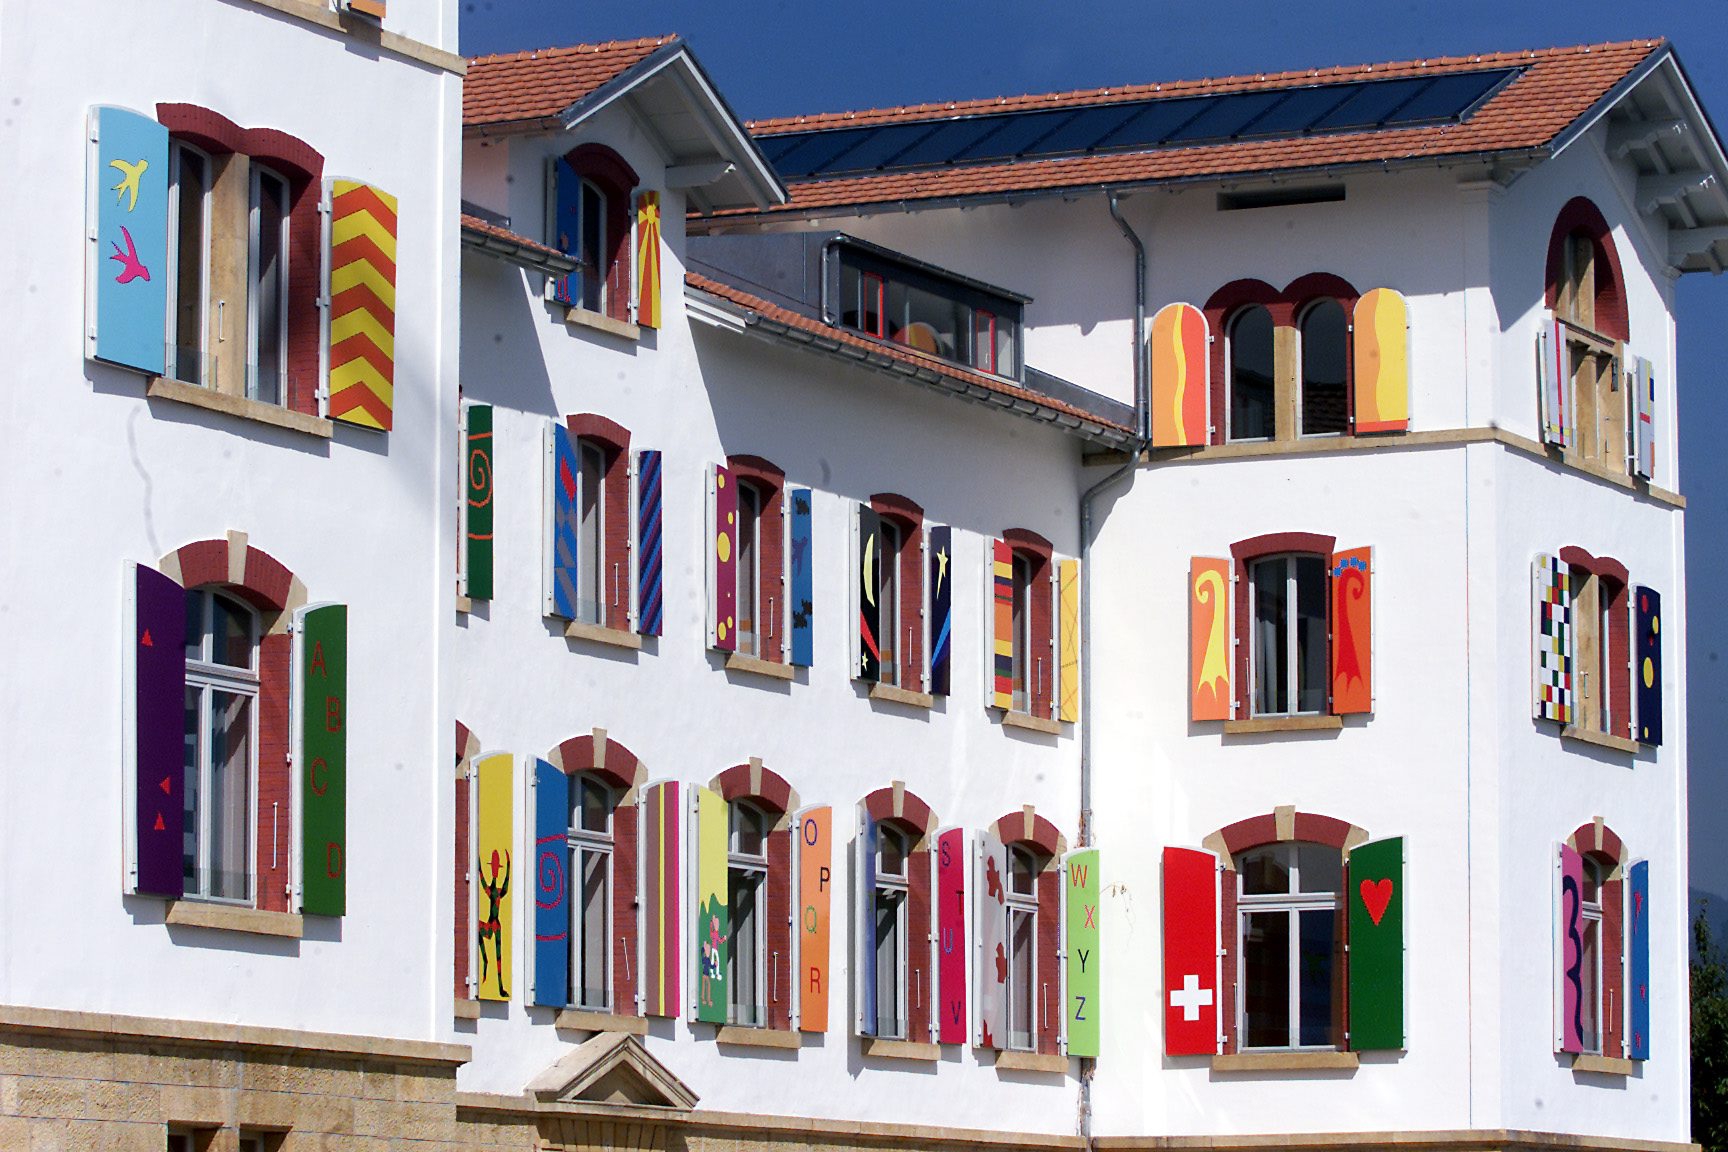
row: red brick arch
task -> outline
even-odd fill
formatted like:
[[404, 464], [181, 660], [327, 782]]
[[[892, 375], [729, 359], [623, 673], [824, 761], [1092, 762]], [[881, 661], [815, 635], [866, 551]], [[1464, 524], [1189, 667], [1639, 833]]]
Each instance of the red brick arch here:
[[758, 657], [776, 663], [786, 663], [787, 651], [782, 619], [786, 598], [785, 559], [784, 555], [785, 477], [783, 470], [762, 456], [746, 455], [728, 455], [726, 465], [735, 481], [752, 485], [760, 495], [760, 528], [757, 536], [760, 578], [760, 602], [757, 606]]
[[1557, 306], [1560, 285], [1564, 275], [1564, 244], [1572, 235], [1588, 236], [1595, 253], [1595, 283], [1594, 314], [1596, 330], [1604, 336], [1621, 340], [1628, 340], [1629, 326], [1623, 274], [1609, 225], [1596, 205], [1588, 197], [1578, 196], [1567, 202], [1557, 216], [1548, 245], [1545, 268], [1545, 307], [1551, 310]]
[[[614, 319], [623, 321], [628, 318], [632, 255], [629, 251], [632, 193], [640, 182], [637, 173], [615, 150], [597, 143], [583, 143], [564, 155], [564, 160], [579, 177], [591, 180], [605, 193], [607, 206], [605, 248], [608, 253], [607, 268], [606, 313]], [[555, 244], [557, 239], [555, 235], [548, 240]]]
[[1621, 1009], [1624, 988], [1623, 955], [1625, 888], [1624, 866], [1631, 861], [1621, 837], [1598, 818], [1582, 824], [1566, 839], [1568, 846], [1610, 869], [1599, 893], [1602, 915], [1600, 937], [1602, 972], [1598, 1018], [1603, 1022], [1602, 1051], [1604, 1056], [1617, 1057], [1623, 1055], [1624, 1015]]
[[[576, 413], [563, 417], [570, 437], [587, 441], [600, 448], [604, 465], [602, 534], [604, 542], [604, 555], [609, 564], [626, 565], [630, 536], [629, 507], [629, 430], [607, 418], [593, 413]], [[620, 630], [627, 627], [631, 581], [627, 578], [606, 580], [600, 592], [603, 602], [602, 625]]]

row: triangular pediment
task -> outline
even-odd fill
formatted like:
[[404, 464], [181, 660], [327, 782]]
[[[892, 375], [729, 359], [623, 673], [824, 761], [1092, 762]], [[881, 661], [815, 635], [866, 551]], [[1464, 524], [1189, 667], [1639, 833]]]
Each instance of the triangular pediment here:
[[528, 1092], [543, 1103], [610, 1104], [631, 1107], [657, 1107], [688, 1111], [694, 1107], [699, 1097], [649, 1052], [635, 1036], [616, 1032], [596, 1034], [546, 1069], [528, 1085]]

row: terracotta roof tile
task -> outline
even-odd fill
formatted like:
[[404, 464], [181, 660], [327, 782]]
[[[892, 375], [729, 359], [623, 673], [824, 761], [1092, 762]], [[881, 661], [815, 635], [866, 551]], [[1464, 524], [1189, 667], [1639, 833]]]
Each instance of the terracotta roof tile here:
[[463, 86], [463, 124], [465, 128], [543, 120], [554, 117], [664, 46], [677, 41], [677, 36], [664, 36], [477, 57], [470, 60]]
[[468, 213], [461, 213], [460, 220], [462, 230], [518, 246], [528, 251], [565, 260], [570, 258], [556, 249]]

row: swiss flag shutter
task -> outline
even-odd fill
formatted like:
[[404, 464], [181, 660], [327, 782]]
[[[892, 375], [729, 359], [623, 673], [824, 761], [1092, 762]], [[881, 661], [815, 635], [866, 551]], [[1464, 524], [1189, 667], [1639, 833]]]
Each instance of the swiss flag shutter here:
[[1166, 1055], [1212, 1055], [1218, 1051], [1220, 1030], [1218, 1023], [1218, 860], [1211, 852], [1168, 846], [1163, 851], [1163, 989]]
[[1372, 712], [1373, 706], [1372, 679], [1372, 548], [1359, 548], [1333, 554], [1330, 567], [1331, 629], [1330, 675], [1331, 679], [1331, 712], [1341, 715]]
[[1231, 715], [1231, 563], [1224, 559], [1192, 557], [1188, 576], [1190, 635], [1190, 686], [1191, 720], [1228, 720]]
[[534, 763], [533, 809], [535, 894], [532, 1004], [563, 1009], [569, 1001], [570, 971], [570, 903], [566, 866], [570, 856], [567, 840], [570, 815], [570, 781], [564, 772], [541, 758]]
[[1172, 303], [1159, 310], [1153, 318], [1149, 343], [1151, 383], [1151, 426], [1153, 447], [1204, 446], [1209, 439], [1210, 359], [1208, 324], [1202, 311], [1189, 303]]
[[1402, 1049], [1404, 1045], [1403, 898], [1403, 839], [1399, 837], [1361, 844], [1351, 851], [1348, 859], [1349, 1047], [1354, 1051]]
[[127, 716], [126, 744], [131, 760], [134, 855], [130, 888], [138, 894], [178, 898], [183, 895], [183, 805], [186, 705], [186, 594], [180, 583], [144, 565], [128, 564], [126, 601], [131, 625], [125, 665]]

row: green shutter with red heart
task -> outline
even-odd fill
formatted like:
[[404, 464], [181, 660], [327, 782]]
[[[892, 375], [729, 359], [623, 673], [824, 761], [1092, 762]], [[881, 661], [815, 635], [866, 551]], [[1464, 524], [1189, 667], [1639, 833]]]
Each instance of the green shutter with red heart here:
[[1362, 844], [1351, 850], [1348, 860], [1349, 1019], [1348, 1046], [1352, 1051], [1401, 1050], [1404, 1046], [1403, 838], [1397, 837]]

